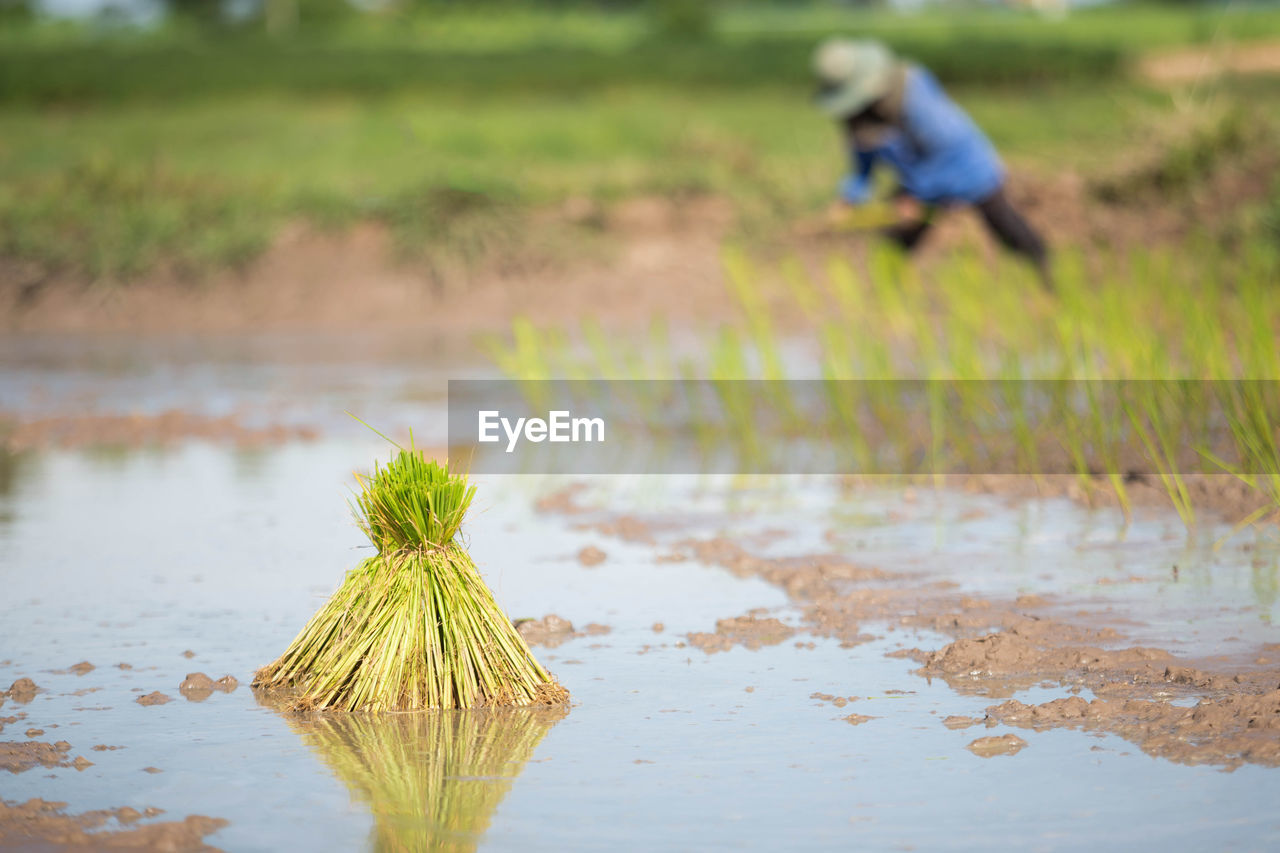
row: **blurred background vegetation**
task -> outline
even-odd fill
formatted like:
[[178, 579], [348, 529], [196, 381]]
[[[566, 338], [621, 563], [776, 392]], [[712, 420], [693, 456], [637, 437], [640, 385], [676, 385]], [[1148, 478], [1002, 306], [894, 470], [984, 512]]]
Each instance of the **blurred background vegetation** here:
[[627, 0], [522, 2], [415, 0], [0, 0], [0, 256], [94, 281], [126, 282], [160, 265], [193, 273], [251, 261], [290, 220], [330, 229], [368, 220], [386, 225], [409, 256], [447, 244], [481, 257], [492, 243], [519, 239], [522, 217], [579, 199], [605, 205], [631, 196], [714, 194], [732, 200], [742, 222], [760, 227], [810, 213], [830, 197], [843, 164], [832, 130], [810, 107], [809, 53], [817, 40], [834, 32], [878, 37], [932, 69], [982, 124], [1016, 168], [1033, 172], [1105, 173], [1151, 140], [1155, 124], [1195, 124], [1174, 148], [1193, 146], [1203, 123], [1181, 121], [1186, 114], [1220, 115], [1227, 100], [1251, 115], [1280, 91], [1274, 74], [1191, 88], [1178, 100], [1134, 71], [1149, 51], [1280, 37], [1280, 13], [1275, 5], [1106, 3], [1084, 8], [1033, 4]]

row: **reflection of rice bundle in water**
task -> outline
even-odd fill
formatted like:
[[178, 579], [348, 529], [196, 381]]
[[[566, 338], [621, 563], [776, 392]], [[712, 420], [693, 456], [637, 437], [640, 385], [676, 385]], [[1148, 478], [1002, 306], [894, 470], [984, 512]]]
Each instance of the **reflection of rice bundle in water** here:
[[378, 851], [474, 851], [492, 816], [548, 729], [566, 713], [564, 707], [528, 709], [493, 709], [416, 714], [366, 715], [320, 715], [310, 718], [295, 718], [291, 723], [359, 800], [369, 804], [375, 823], [371, 848]]
[[537, 661], [496, 602], [465, 549], [454, 540], [474, 494], [474, 486], [415, 451], [402, 450], [392, 462], [360, 480], [356, 519], [379, 552], [348, 573], [341, 587], [303, 629], [280, 659], [256, 673], [254, 687], [294, 689], [298, 708], [381, 711], [504, 705], [554, 704], [567, 700], [568, 694]]

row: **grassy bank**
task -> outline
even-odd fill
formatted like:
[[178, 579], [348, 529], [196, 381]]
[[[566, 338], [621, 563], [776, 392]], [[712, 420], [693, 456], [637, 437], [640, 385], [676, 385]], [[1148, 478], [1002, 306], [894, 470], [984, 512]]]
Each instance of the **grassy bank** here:
[[[712, 193], [728, 197], [745, 218], [769, 222], [812, 213], [829, 200], [845, 164], [832, 128], [793, 92], [775, 89], [713, 96], [648, 88], [605, 92], [580, 100], [549, 96], [331, 98], [300, 100], [278, 97], [185, 104], [141, 104], [61, 110], [14, 108], [0, 113], [0, 253], [101, 279], [128, 279], [167, 260], [196, 271], [250, 259], [283, 223], [298, 218], [320, 227], [342, 227], [364, 219], [385, 222], [409, 256], [439, 245], [472, 223], [481, 228], [572, 198], [588, 198], [604, 204], [631, 196]], [[1055, 109], [1026, 112], [1022, 95], [968, 92], [962, 97], [1010, 159], [1062, 169], [1106, 159], [1149, 112], [1162, 109], [1158, 94], [1123, 86], [1054, 91]], [[459, 210], [449, 199], [474, 201]]]
[[[552, 49], [540, 46], [488, 53], [444, 48], [300, 41], [282, 42], [242, 37], [221, 42], [156, 42], [51, 46], [10, 45], [0, 59], [0, 102], [81, 104], [92, 102], [225, 96], [258, 93], [385, 95], [389, 93], [445, 91], [473, 95], [500, 91], [511, 94], [546, 93], [569, 97], [615, 87], [643, 85], [737, 91], [758, 86], [809, 88], [808, 62], [814, 45], [826, 32], [806, 32], [700, 42], [641, 40], [618, 51], [567, 47]], [[1028, 39], [996, 36], [966, 27], [944, 38], [895, 33], [887, 39], [896, 50], [932, 68], [944, 82], [954, 85], [1024, 86], [1054, 82], [1081, 82], [1113, 78], [1123, 71], [1126, 52], [1114, 44], [1070, 41], [1059, 36]]]
[[[657, 40], [641, 13], [505, 11], [499, 21], [481, 8], [391, 23], [366, 16], [344, 29], [277, 42], [251, 34], [200, 37], [181, 31], [111, 36], [37, 27], [0, 36], [0, 256], [90, 280], [126, 282], [164, 265], [192, 275], [255, 258], [284, 223], [297, 219], [325, 229], [369, 220], [387, 224], [408, 257], [452, 250], [467, 258], [484, 256], [490, 244], [519, 238], [532, 211], [583, 197], [603, 205], [628, 196], [712, 193], [729, 198], [746, 222], [775, 223], [813, 211], [829, 199], [844, 162], [831, 128], [809, 106], [808, 53], [819, 34], [840, 30], [879, 34], [937, 70], [1014, 164], [1044, 172], [1105, 167], [1145, 132], [1182, 109], [1165, 95], [1124, 77], [1132, 52], [1147, 47], [1280, 32], [1280, 13], [1121, 8], [1075, 14], [1060, 23], [1008, 12], [898, 16], [817, 5], [794, 11], [729, 7], [709, 41]], [[1249, 98], [1275, 96], [1266, 84]]]

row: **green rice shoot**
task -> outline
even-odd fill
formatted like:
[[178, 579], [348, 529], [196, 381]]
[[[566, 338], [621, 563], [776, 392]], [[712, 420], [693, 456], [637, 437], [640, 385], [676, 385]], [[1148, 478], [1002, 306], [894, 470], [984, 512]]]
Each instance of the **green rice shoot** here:
[[290, 690], [297, 710], [388, 711], [558, 704], [567, 700], [568, 694], [539, 663], [495, 600], [457, 534], [476, 491], [465, 479], [414, 450], [401, 449], [391, 462], [357, 478], [360, 488], [353, 507], [357, 522], [378, 551], [347, 574], [341, 586], [306, 625], [280, 658], [255, 674], [254, 687]]

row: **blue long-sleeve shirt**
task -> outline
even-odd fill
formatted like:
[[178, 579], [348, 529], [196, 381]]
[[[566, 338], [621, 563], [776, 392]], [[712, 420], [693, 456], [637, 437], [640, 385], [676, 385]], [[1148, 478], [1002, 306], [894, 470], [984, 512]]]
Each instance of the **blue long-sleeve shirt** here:
[[1004, 169], [992, 144], [962, 109], [949, 98], [931, 73], [917, 66], [908, 66], [905, 76], [900, 126], [890, 126], [873, 147], [853, 149], [853, 172], [842, 181], [840, 191], [843, 199], [851, 203], [862, 203], [870, 199], [872, 169], [879, 160], [893, 167], [904, 190], [913, 197], [930, 204], [973, 203], [981, 201], [1000, 188], [1004, 180]]

